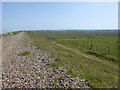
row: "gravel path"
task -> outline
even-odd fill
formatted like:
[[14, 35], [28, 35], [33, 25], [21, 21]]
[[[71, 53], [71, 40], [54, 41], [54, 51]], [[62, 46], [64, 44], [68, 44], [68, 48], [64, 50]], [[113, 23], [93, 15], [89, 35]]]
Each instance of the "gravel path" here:
[[[70, 75], [67, 74], [67, 69], [66, 69], [63, 67], [50, 67], [50, 64], [56, 61], [55, 60], [55, 59], [51, 57], [51, 54], [49, 53], [44, 52], [36, 47], [34, 46], [30, 46], [29, 42], [28, 44], [24, 43], [26, 39], [28, 41], [30, 40], [26, 37], [24, 32], [21, 33], [16, 35], [3, 38], [3, 47], [4, 45], [3, 51], [4, 49], [3, 56], [3, 62], [2, 83], [2, 87], [5, 88], [26, 88], [90, 88], [88, 83], [86, 80], [79, 77], [74, 77], [74, 78]], [[30, 54], [26, 56], [23, 56], [20, 54], [25, 52], [29, 50]]]
[[[12, 52], [14, 49], [22, 44], [22, 39], [24, 39], [24, 32], [20, 33], [16, 35], [5, 37], [2, 38], [2, 60], [4, 65], [7, 61], [8, 63], [8, 60], [9, 56], [8, 56], [10, 52]], [[8, 52], [9, 52], [9, 53], [8, 54]]]

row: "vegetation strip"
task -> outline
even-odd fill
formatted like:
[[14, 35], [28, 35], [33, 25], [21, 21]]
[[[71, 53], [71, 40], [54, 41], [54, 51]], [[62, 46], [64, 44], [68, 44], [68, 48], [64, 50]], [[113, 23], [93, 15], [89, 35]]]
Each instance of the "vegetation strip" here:
[[[55, 66], [63, 66], [74, 71], [74, 75], [75, 74], [78, 76], [80, 76], [87, 79], [90, 85], [95, 88], [99, 88], [104, 87], [104, 88], [109, 87], [117, 87], [118, 83], [118, 78], [117, 80], [118, 73], [117, 64], [114, 63], [110, 61], [97, 59], [93, 61], [93, 60], [88, 59], [75, 53], [58, 46], [51, 42], [53, 41], [57, 43], [59, 43], [67, 47], [68, 47], [67, 43], [72, 46], [74, 44], [76, 44], [76, 42], [69, 43], [67, 42], [66, 41], [63, 43], [59, 41], [56, 40], [62, 37], [61, 36], [64, 38], [66, 37], [69, 38], [75, 36], [77, 37], [81, 35], [81, 32], [79, 35], [79, 31], [77, 32], [76, 30], [75, 32], [71, 31], [70, 32], [64, 31], [32, 31], [30, 32], [26, 32], [33, 42], [32, 45], [34, 45], [41, 49], [42, 50], [51, 53], [53, 58], [58, 58], [58, 59]], [[102, 37], [105, 32], [104, 33], [102, 32], [103, 33], [98, 35], [98, 37]], [[113, 36], [115, 35], [111, 32], [110, 32], [105, 35], [112, 33], [111, 36]], [[86, 32], [89, 34], [89, 38], [91, 33], [91, 32]], [[48, 38], [46, 40], [46, 36], [47, 37], [52, 37], [48, 39]], [[99, 31], [97, 32], [92, 32], [95, 33], [99, 33]], [[75, 47], [73, 47], [73, 48], [75, 51]], [[111, 39], [112, 37], [111, 38], [107, 38], [107, 39]], [[60, 34], [60, 33], [64, 33], [64, 34]], [[76, 33], [78, 34], [73, 34]], [[105, 44], [107, 43], [102, 43]], [[62, 36], [64, 35], [64, 37]], [[64, 43], [66, 42], [66, 44]], [[92, 39], [92, 36], [91, 37]], [[104, 37], [105, 39], [105, 36]], [[111, 66], [112, 65], [114, 66]], [[72, 76], [72, 73], [71, 74]]]

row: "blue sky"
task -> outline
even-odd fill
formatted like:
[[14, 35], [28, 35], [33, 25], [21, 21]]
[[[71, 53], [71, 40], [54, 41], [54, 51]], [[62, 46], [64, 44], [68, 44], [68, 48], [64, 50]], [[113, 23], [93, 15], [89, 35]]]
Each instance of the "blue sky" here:
[[56, 30], [75, 29], [117, 29], [118, 27], [118, 3], [116, 2], [3, 2], [2, 5], [2, 29], [3, 33], [12, 31], [17, 30]]

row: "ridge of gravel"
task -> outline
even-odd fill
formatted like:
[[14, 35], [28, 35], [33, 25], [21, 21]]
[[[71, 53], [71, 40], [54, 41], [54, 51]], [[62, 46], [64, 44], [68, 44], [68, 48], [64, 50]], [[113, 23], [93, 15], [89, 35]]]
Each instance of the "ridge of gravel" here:
[[[62, 67], [50, 67], [50, 64], [56, 61], [55, 60], [55, 59], [51, 57], [50, 58], [51, 54], [50, 53], [44, 52], [36, 47], [37, 46], [30, 46], [30, 45], [28, 42], [27, 45], [24, 45], [26, 41], [24, 40], [29, 40], [26, 36], [25, 38], [25, 33], [22, 32], [13, 38], [18, 37], [16, 41], [15, 42], [16, 47], [10, 49], [12, 50], [7, 54], [6, 55], [10, 58], [7, 58], [6, 63], [3, 63], [2, 70], [2, 87], [5, 88], [91, 88], [88, 83], [86, 79], [83, 79], [79, 77], [73, 77], [66, 72], [68, 72], [66, 68]], [[21, 56], [20, 54], [26, 51], [29, 51], [30, 53], [29, 55], [25, 56]]]

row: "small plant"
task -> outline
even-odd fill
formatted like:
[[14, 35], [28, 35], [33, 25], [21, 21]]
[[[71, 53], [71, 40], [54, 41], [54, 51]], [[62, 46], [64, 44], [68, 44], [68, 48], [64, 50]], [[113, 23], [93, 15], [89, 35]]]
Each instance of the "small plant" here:
[[70, 55], [69, 55], [70, 58], [74, 56]]
[[70, 69], [68, 69], [68, 74], [73, 74], [73, 71]]
[[60, 61], [61, 60], [58, 56], [55, 60], [56, 61]]
[[108, 50], [108, 54], [110, 54], [111, 50], [110, 52], [110, 48], [111, 47], [107, 46]]
[[11, 84], [15, 84], [17, 82], [12, 81], [14, 82], [11, 82]]
[[92, 50], [93, 48], [93, 44], [91, 42], [89, 49]]
[[22, 56], [30, 55], [31, 52], [30, 51], [26, 51], [22, 53], [19, 55]]
[[81, 85], [82, 87], [86, 84], [82, 82]]
[[51, 67], [57, 67], [57, 63], [53, 62], [51, 65]]
[[69, 68], [68, 70], [68, 74], [73, 76], [74, 77], [78, 76], [77, 75], [77, 73], [73, 71], [73, 70]]
[[66, 80], [62, 77], [60, 77], [59, 80], [61, 80], [65, 81]]

